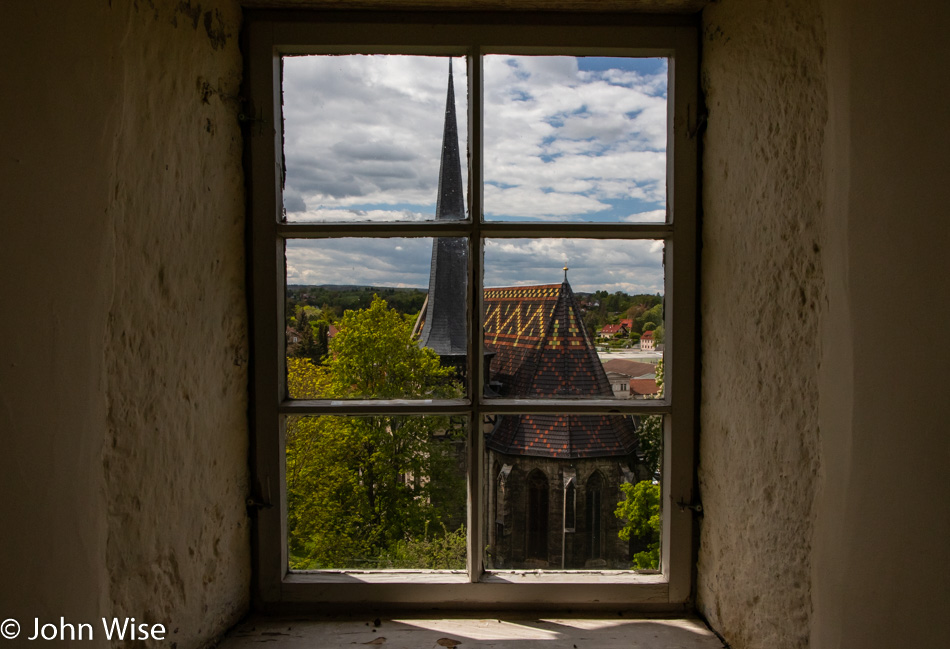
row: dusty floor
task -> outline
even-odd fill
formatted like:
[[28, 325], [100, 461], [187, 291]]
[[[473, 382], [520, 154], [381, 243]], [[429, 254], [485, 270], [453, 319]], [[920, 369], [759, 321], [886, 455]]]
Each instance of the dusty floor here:
[[461, 619], [384, 619], [351, 621], [265, 620], [250, 620], [234, 629], [220, 645], [218, 649], [242, 649], [259, 646], [264, 641], [276, 649], [312, 648], [333, 649], [366, 645], [389, 649], [438, 649], [442, 647], [542, 649], [612, 649], [722, 649], [723, 645], [698, 619], [588, 619], [524, 618], [507, 617], [501, 618]]

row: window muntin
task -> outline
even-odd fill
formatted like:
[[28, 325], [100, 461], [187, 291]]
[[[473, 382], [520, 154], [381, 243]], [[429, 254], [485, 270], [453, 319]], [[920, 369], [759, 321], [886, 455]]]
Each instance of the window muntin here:
[[[268, 144], [267, 127], [252, 126], [251, 161], [252, 258], [255, 307], [265, 304], [281, 307], [272, 277], [284, 275], [281, 251], [275, 257], [273, 243], [295, 238], [327, 238], [344, 235], [466, 236], [476, 243], [484, 238], [553, 236], [666, 240], [667, 262], [666, 288], [668, 337], [677, 343], [675, 356], [667, 359], [668, 384], [679, 397], [620, 406], [631, 414], [666, 413], [664, 429], [667, 472], [664, 476], [666, 502], [691, 502], [694, 392], [695, 238], [695, 147], [689, 136], [696, 105], [695, 27], [689, 19], [645, 27], [629, 16], [579, 30], [573, 20], [569, 31], [555, 25], [475, 25], [470, 17], [457, 16], [440, 23], [436, 38], [430, 30], [403, 29], [388, 22], [350, 16], [344, 23], [313, 22], [305, 25], [282, 21], [264, 13], [260, 21], [249, 21], [249, 84], [255, 105], [265, 107], [254, 124], [273, 123], [280, 111], [278, 100], [270, 104], [260, 99], [276, 95], [280, 53], [368, 51], [463, 52], [472, 45], [454, 46], [445, 43], [492, 43], [469, 49], [469, 95], [479, 97], [483, 75], [481, 54], [530, 48], [530, 53], [557, 52], [668, 56], [671, 62], [670, 144], [667, 162], [669, 192], [668, 223], [619, 226], [544, 224], [538, 229], [510, 223], [494, 224], [477, 218], [467, 223], [365, 224], [349, 231], [344, 223], [314, 226], [276, 221], [283, 207], [280, 197], [279, 135]], [[261, 509], [258, 516], [258, 592], [263, 601], [375, 601], [381, 603], [444, 602], [446, 597], [461, 602], [516, 603], [527, 595], [517, 589], [507, 590], [512, 580], [503, 573], [486, 571], [480, 554], [482, 521], [476, 513], [485, 507], [478, 435], [470, 446], [469, 580], [482, 583], [470, 589], [453, 578], [429, 579], [426, 593], [400, 589], [399, 594], [338, 584], [330, 591], [314, 586], [328, 579], [287, 574], [281, 487], [283, 469], [278, 444], [287, 416], [393, 411], [440, 414], [465, 414], [480, 423], [488, 409], [478, 390], [468, 389], [469, 399], [395, 404], [304, 402], [286, 401], [280, 351], [284, 331], [255, 308], [255, 476], [260, 502], [280, 507]], [[612, 582], [601, 575], [596, 585], [562, 575], [546, 579], [534, 601], [575, 602], [590, 599], [604, 603], [682, 602], [689, 596], [690, 513], [667, 504], [664, 508], [661, 575]], [[482, 105], [473, 100], [470, 147], [472, 188], [482, 187], [481, 139]], [[527, 410], [553, 412], [566, 406], [556, 400], [529, 406], [500, 399], [491, 403], [492, 412], [517, 415]], [[469, 261], [469, 299], [477, 304], [482, 259], [475, 253]], [[471, 345], [469, 384], [479, 385], [484, 362]], [[587, 402], [567, 406], [577, 412], [609, 412], [616, 407]], [[481, 191], [470, 191], [470, 211], [476, 215], [483, 213]], [[481, 324], [472, 309], [472, 330]], [[355, 42], [379, 45], [353, 47]], [[524, 574], [516, 582], [526, 586]]]

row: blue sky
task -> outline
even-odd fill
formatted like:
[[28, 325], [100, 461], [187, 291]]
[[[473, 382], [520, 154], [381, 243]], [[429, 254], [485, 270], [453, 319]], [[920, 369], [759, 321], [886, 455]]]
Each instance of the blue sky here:
[[[486, 219], [516, 221], [653, 222], [665, 220], [666, 100], [667, 62], [659, 59], [494, 56], [484, 58], [484, 206]], [[284, 58], [284, 105], [287, 176], [284, 201], [288, 221], [426, 220], [434, 218], [448, 66], [447, 57], [346, 55]], [[486, 285], [558, 282], [565, 264], [579, 270], [570, 274], [572, 285], [579, 282], [608, 290], [663, 292], [659, 243], [540, 241], [486, 244]], [[297, 242], [288, 253], [288, 281], [292, 283], [369, 283], [393, 286], [415, 284], [428, 267], [428, 254], [420, 254], [416, 245], [382, 245], [377, 241], [365, 245], [376, 256], [373, 263], [355, 263], [361, 253], [317, 249], [323, 244]], [[467, 176], [466, 69], [464, 58], [454, 58], [453, 68], [463, 176]], [[582, 268], [605, 267], [602, 272], [581, 280]], [[341, 268], [348, 268], [351, 281], [338, 281]], [[409, 274], [395, 271], [421, 265], [423, 270]], [[539, 256], [542, 242], [544, 256], [531, 263], [526, 251]], [[411, 258], [400, 259], [399, 254], [413, 248]], [[371, 270], [388, 264], [389, 274]], [[496, 266], [499, 283], [488, 275]]]

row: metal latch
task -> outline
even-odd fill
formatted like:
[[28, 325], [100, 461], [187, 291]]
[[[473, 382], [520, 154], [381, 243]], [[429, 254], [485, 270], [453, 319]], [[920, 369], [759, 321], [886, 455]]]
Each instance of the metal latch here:
[[701, 503], [697, 501], [690, 503], [685, 502], [682, 498], [675, 504], [679, 507], [682, 512], [688, 509], [700, 515], [703, 511], [703, 507]]

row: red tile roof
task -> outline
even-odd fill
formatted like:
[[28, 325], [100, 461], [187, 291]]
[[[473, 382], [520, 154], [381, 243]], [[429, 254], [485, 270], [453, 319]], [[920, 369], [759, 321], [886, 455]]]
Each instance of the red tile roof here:
[[632, 329], [633, 327], [633, 319], [622, 319], [621, 321], [620, 319], [620, 324], [624, 326], [628, 329]]
[[622, 324], [607, 324], [602, 327], [600, 331], [601, 335], [611, 334], [615, 334], [621, 332], [622, 328]]
[[641, 335], [641, 339], [653, 339], [653, 330], [650, 330], [645, 332]]
[[[490, 367], [492, 380], [501, 383], [500, 394], [504, 397], [612, 397], [612, 391], [605, 372], [582, 323], [578, 304], [568, 283], [557, 285], [493, 288], [484, 291], [485, 318], [484, 322], [485, 350], [495, 354]], [[557, 415], [500, 416], [495, 429], [486, 440], [489, 448], [508, 454], [568, 458], [618, 456], [634, 452], [638, 446], [631, 418], [621, 416]]]
[[614, 372], [632, 377], [637, 377], [642, 375], [655, 373], [656, 369], [656, 365], [627, 359], [612, 359], [603, 364], [604, 368], [607, 372]]
[[655, 379], [630, 379], [629, 391], [631, 395], [651, 395], [658, 394], [659, 390]]

